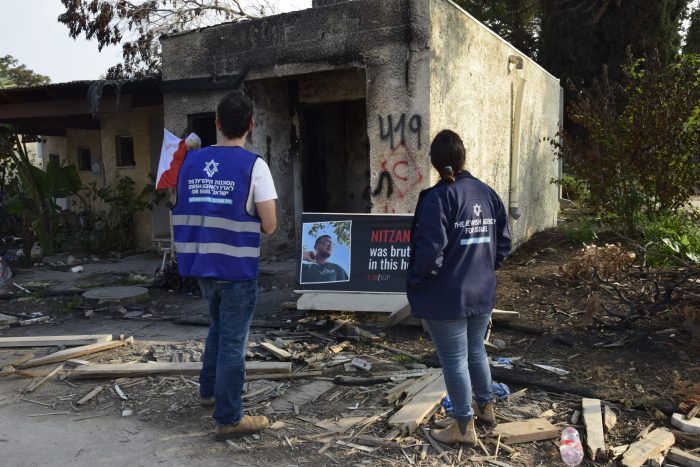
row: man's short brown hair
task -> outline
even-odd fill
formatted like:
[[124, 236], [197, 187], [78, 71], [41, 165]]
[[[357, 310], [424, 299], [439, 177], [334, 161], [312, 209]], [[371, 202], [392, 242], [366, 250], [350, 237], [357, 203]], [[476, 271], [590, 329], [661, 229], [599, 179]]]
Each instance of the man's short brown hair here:
[[249, 128], [252, 120], [253, 112], [253, 105], [249, 98], [241, 91], [231, 91], [221, 98], [217, 108], [217, 115], [223, 135], [230, 139], [242, 137]]

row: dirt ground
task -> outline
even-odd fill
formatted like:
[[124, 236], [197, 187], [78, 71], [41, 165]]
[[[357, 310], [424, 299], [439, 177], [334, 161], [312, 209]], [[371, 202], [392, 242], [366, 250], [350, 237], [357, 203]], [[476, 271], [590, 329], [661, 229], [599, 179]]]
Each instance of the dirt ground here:
[[[282, 309], [280, 304], [294, 300], [294, 262], [263, 265], [260, 299], [251, 336], [250, 359], [276, 361], [256, 345], [263, 339], [283, 339], [291, 353], [304, 356], [294, 363], [295, 372], [323, 369], [325, 378], [310, 380], [249, 382], [246, 388], [246, 411], [268, 416], [275, 425], [259, 436], [245, 437], [230, 445], [212, 440], [210, 411], [199, 406], [196, 377], [180, 376], [89, 380], [53, 378], [28, 395], [20, 392], [32, 379], [16, 375], [0, 377], [0, 448], [5, 466], [162, 465], [493, 465], [483, 458], [494, 454], [497, 440], [481, 429], [484, 448], [452, 450], [440, 458], [419, 430], [396, 446], [383, 447], [368, 452], [336, 444], [336, 440], [357, 442], [357, 427], [327, 435], [334, 422], [347, 423], [378, 417], [362, 434], [383, 438], [392, 431], [385, 421], [395, 409], [383, 403], [384, 394], [398, 382], [369, 386], [337, 386], [329, 379], [336, 374], [358, 375], [341, 364], [327, 365], [357, 356], [373, 364], [372, 374], [419, 372], [436, 363], [429, 336], [418, 325], [381, 329], [379, 315], [332, 314]], [[700, 402], [700, 364], [681, 310], [672, 310], [626, 327], [601, 316], [586, 328], [582, 320], [590, 292], [584, 285], [564, 280], [560, 269], [577, 252], [557, 229], [541, 233], [519, 248], [498, 274], [498, 309], [520, 311], [518, 321], [494, 321], [489, 352], [491, 358], [505, 357], [513, 360], [514, 369], [495, 368], [493, 380], [507, 383], [515, 397], [497, 403], [499, 423], [542, 416], [559, 428], [571, 424], [572, 413], [580, 407], [582, 390], [604, 400], [618, 416], [617, 425], [605, 435], [608, 448], [629, 443], [648, 425], [670, 427], [668, 411], [683, 411]], [[207, 322], [206, 303], [200, 298], [179, 292], [151, 288], [147, 299], [130, 303], [97, 305], [68, 296], [45, 297], [35, 294], [20, 299], [0, 300], [0, 313], [29, 317], [38, 312], [51, 317], [49, 322], [0, 330], [0, 337], [11, 336], [109, 333], [135, 337], [134, 344], [82, 358], [91, 362], [199, 361], [207, 326], [177, 323]], [[144, 255], [136, 257], [83, 261], [84, 273], [70, 273], [70, 265], [15, 267], [15, 282], [33, 291], [88, 287], [149, 283], [162, 258]], [[513, 466], [561, 466], [557, 439], [512, 445], [512, 453], [500, 448], [497, 461]], [[330, 319], [353, 319], [358, 326], [381, 335], [384, 344], [419, 357], [415, 360], [358, 340], [342, 328], [332, 335]], [[0, 369], [31, 352], [38, 356], [57, 350], [53, 348], [0, 349]], [[106, 388], [87, 404], [78, 407], [75, 402], [99, 384]], [[338, 354], [329, 353], [327, 346], [348, 340], [352, 343]], [[697, 440], [677, 440], [676, 445], [688, 451], [698, 447]], [[423, 427], [432, 429], [445, 417], [441, 410]], [[548, 365], [569, 372], [562, 377], [535, 366]], [[26, 370], [39, 376], [54, 365]], [[581, 465], [607, 465], [586, 460]], [[18, 291], [10, 285], [0, 292]]]

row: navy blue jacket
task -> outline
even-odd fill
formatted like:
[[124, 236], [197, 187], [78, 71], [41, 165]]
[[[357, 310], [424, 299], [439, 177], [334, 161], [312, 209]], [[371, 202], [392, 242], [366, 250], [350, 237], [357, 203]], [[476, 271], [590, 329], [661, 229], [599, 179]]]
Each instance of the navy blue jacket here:
[[466, 172], [459, 175], [454, 183], [441, 181], [431, 188], [421, 192], [417, 205], [411, 233], [411, 256], [407, 273], [407, 294], [413, 316], [421, 319], [453, 320], [491, 312], [496, 300], [496, 285], [495, 272], [510, 251], [511, 241], [506, 211], [500, 198], [492, 188]]

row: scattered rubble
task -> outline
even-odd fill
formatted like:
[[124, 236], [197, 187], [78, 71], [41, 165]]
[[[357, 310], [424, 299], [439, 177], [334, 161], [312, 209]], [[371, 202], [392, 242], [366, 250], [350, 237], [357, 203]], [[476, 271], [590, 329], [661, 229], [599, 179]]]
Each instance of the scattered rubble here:
[[[448, 415], [441, 403], [446, 389], [429, 338], [402, 318], [399, 325], [387, 326], [386, 316], [298, 312], [287, 295], [281, 312], [255, 316], [248, 346], [249, 373], [243, 395], [246, 413], [267, 415], [273, 423], [268, 431], [220, 446], [239, 455], [267, 456], [259, 449], [271, 446], [283, 459], [302, 464], [301, 459], [321, 465], [487, 465], [506, 466], [561, 465], [557, 441], [564, 427], [575, 426], [588, 449], [583, 465], [698, 465], [699, 433], [689, 428], [698, 423], [700, 398], [694, 354], [679, 344], [687, 333], [682, 324], [668, 320], [647, 329], [611, 329], [594, 320], [592, 328], [579, 325], [585, 312], [587, 294], [568, 289], [550, 300], [550, 287], [558, 281], [556, 266], [550, 266], [551, 275], [525, 276], [502, 306], [521, 310], [495, 317], [487, 342], [501, 348], [490, 348], [493, 375], [500, 400], [495, 406], [499, 425], [493, 432], [478, 428], [480, 443], [473, 448], [442, 446], [431, 437], [432, 429], [443, 427]], [[199, 405], [197, 376], [203, 352], [203, 340], [188, 338], [144, 342], [135, 331], [133, 343], [109, 334], [67, 336], [49, 335], [56, 322], [70, 322], [55, 306], [72, 300], [83, 329], [115, 329], [123, 324], [157, 328], [163, 322], [203, 325], [210, 324], [206, 314], [185, 312], [180, 303], [191, 298], [150, 288], [150, 297], [133, 303], [93, 303], [75, 299], [76, 291], [37, 301], [37, 291], [46, 292], [47, 283], [17, 282], [29, 293], [15, 287], [0, 325], [19, 327], [19, 321], [49, 318], [32, 329], [33, 337], [0, 337], [0, 377], [28, 381], [9, 399], [27, 407], [27, 417], [65, 418], [68, 425], [99, 417], [127, 417], [156, 425], [183, 426], [205, 433], [209, 428], [208, 412]], [[690, 361], [669, 369], [647, 364], [647, 348], [668, 349], [669, 362], [682, 348]], [[542, 264], [550, 253], [538, 249], [537, 264]], [[598, 364], [591, 364], [591, 354], [598, 354]], [[88, 275], [75, 275], [76, 280], [87, 281]], [[609, 378], [616, 367], [620, 377]], [[143, 281], [135, 273], [128, 280]], [[82, 319], [91, 310], [92, 321]], [[643, 350], [638, 357], [630, 349]], [[537, 292], [538, 301], [528, 299]]]
[[[696, 465], [694, 450], [678, 447], [675, 435], [666, 428], [651, 425], [636, 438], [621, 445], [614, 431], [621, 421], [628, 424], [639, 414], [626, 415], [626, 409], [609, 401], [544, 393], [525, 389], [506, 395], [495, 407], [499, 425], [492, 431], [479, 431], [479, 445], [471, 449], [442, 446], [430, 436], [430, 427], [441, 427], [447, 416], [441, 402], [447, 392], [439, 369], [407, 369], [408, 362], [397, 363], [393, 358], [407, 353], [389, 344], [366, 346], [377, 335], [354, 323], [302, 319], [295, 329], [254, 332], [249, 341], [248, 381], [245, 385], [243, 398], [247, 413], [268, 415], [274, 422], [271, 429], [259, 436], [279, 440], [281, 447], [292, 450], [303, 449], [340, 462], [338, 455], [360, 459], [364, 456], [389, 464], [456, 463], [469, 461], [478, 465], [520, 465], [524, 445], [543, 450], [539, 455], [550, 458], [551, 466], [557, 462], [558, 451], [547, 440], [557, 440], [563, 428], [571, 424], [580, 430], [586, 443], [588, 458], [605, 463], [619, 457], [622, 466], [638, 466], [665, 454], [679, 465]], [[42, 346], [66, 348], [39, 356], [29, 354], [0, 370], [1, 376], [35, 377], [22, 391], [23, 401], [48, 407], [50, 412], [28, 414], [33, 417], [73, 415], [75, 421], [110, 413], [145, 420], [168, 419], [199, 410], [196, 375], [201, 367], [202, 341], [161, 344], [141, 344], [138, 340], [108, 335], [82, 335], [21, 338], [0, 338], [0, 346], [17, 350], [19, 345], [39, 351]], [[69, 385], [69, 394], [29, 400], [27, 396], [52, 379]], [[674, 413], [673, 425], [693, 436], [698, 409], [691, 408], [689, 421], [684, 414]], [[530, 362], [529, 366], [562, 376], [569, 373], [556, 366]], [[246, 452], [254, 447], [255, 440], [245, 438], [230, 449]], [[510, 366], [527, 364], [520, 357], [501, 359]], [[346, 363], [361, 369], [363, 377], [347, 374]], [[109, 380], [96, 386], [88, 380]], [[351, 336], [339, 331], [343, 328], [351, 330]], [[578, 425], [581, 413], [585, 426]]]

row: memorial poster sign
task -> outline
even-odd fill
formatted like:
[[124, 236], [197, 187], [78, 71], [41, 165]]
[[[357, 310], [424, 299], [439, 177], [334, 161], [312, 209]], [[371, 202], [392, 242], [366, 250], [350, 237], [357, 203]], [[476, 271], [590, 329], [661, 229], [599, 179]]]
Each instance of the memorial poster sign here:
[[410, 251], [410, 231], [413, 215], [344, 214], [302, 213], [301, 252], [298, 273], [298, 279], [302, 289], [309, 291], [344, 291], [405, 293], [406, 271], [408, 267]]

